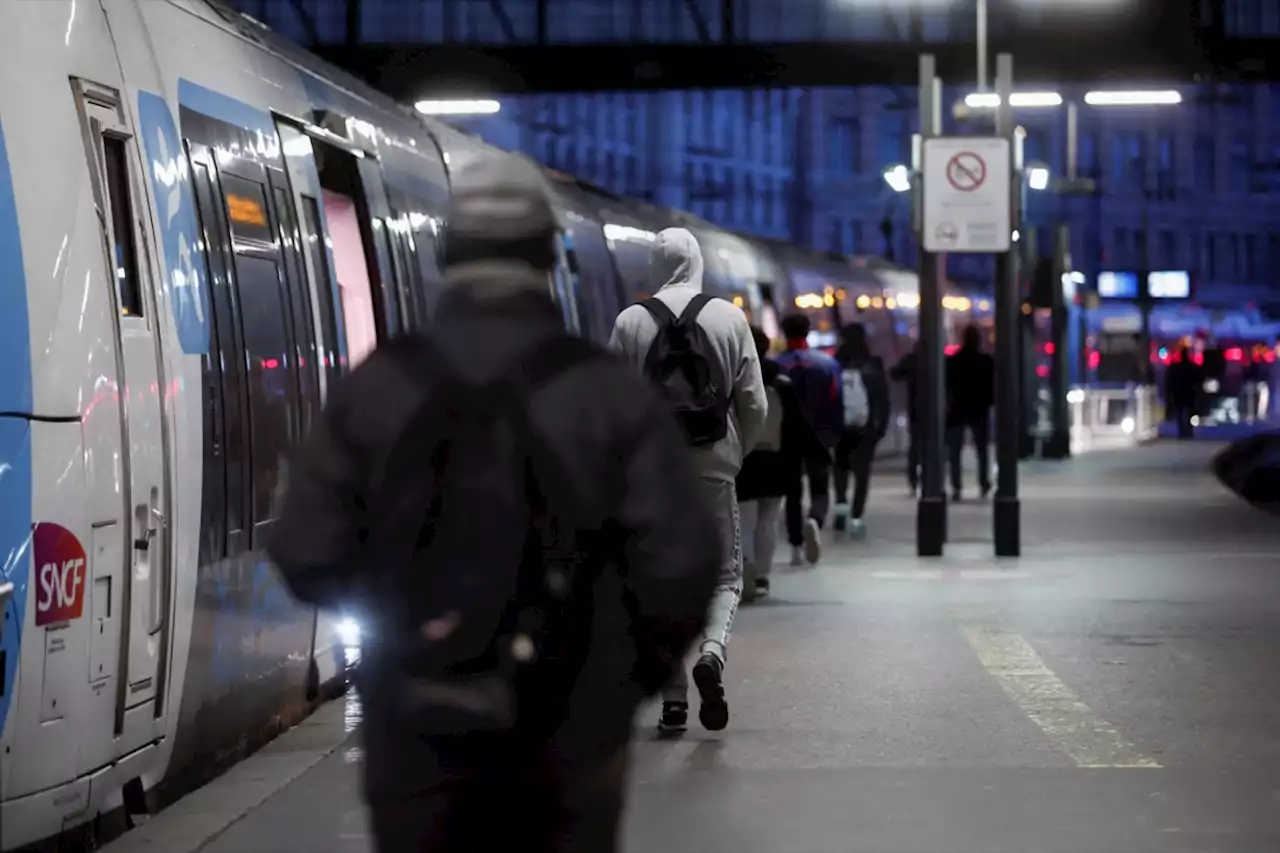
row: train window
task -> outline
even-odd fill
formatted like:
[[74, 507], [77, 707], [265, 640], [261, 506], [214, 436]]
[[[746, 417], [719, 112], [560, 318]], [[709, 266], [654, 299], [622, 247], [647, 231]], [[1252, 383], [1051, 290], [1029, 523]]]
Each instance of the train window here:
[[[244, 530], [244, 472], [246, 458], [243, 371], [233, 294], [225, 260], [224, 229], [218, 211], [209, 166], [192, 157], [194, 185], [210, 285], [214, 347], [207, 362], [211, 395], [206, 412], [211, 430], [206, 446], [208, 453], [205, 474], [207, 535], [218, 538], [210, 544], [210, 557], [217, 558], [228, 555], [228, 534]], [[218, 511], [224, 508], [226, 516], [218, 518]]]
[[300, 240], [288, 194], [283, 189], [275, 187], [274, 195], [281, 236], [280, 242], [290, 294], [297, 368], [301, 401], [301, 427], [304, 434], [309, 430], [319, 404], [317, 352], [314, 330], [314, 321], [310, 291], [300, 253]]
[[112, 136], [102, 136], [106, 190], [110, 212], [112, 260], [121, 313], [126, 316], [143, 316], [136, 244], [134, 237], [126, 140]]
[[221, 175], [222, 185], [232, 236], [237, 240], [247, 240], [274, 245], [275, 241], [268, 218], [266, 203], [261, 184], [223, 172]]
[[280, 492], [283, 462], [291, 443], [297, 405], [280, 284], [279, 268], [274, 260], [257, 255], [236, 253], [235, 268], [244, 337], [252, 444], [252, 512], [255, 525], [275, 518], [275, 501]]
[[304, 246], [309, 255], [316, 277], [314, 294], [320, 317], [320, 349], [322, 356], [322, 364], [330, 381], [327, 387], [332, 388], [340, 372], [340, 351], [337, 320], [335, 312], [333, 286], [321, 222], [322, 218], [317, 200], [304, 194], [301, 198], [305, 231]]

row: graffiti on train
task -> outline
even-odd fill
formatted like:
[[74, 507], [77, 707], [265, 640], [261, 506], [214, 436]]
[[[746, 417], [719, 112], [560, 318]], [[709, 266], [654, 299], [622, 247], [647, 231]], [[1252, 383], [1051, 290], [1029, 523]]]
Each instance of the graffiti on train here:
[[257, 554], [239, 560], [227, 560], [211, 568], [202, 585], [202, 606], [211, 610], [212, 634], [209, 638], [207, 697], [213, 698], [229, 690], [238, 682], [268, 678], [278, 670], [306, 659], [310, 652], [311, 611], [294, 601], [271, 563]]
[[71, 531], [56, 524], [43, 522], [36, 525], [33, 534], [34, 563], [37, 568], [36, 584], [37, 588], [35, 625], [42, 626], [79, 619], [83, 612], [87, 561], [84, 549], [78, 538]]

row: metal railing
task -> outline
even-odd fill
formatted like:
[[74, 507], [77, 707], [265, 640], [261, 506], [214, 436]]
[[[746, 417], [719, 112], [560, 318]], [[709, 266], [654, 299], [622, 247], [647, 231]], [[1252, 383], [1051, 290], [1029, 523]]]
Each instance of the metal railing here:
[[1073, 387], [1068, 394], [1071, 417], [1071, 444], [1073, 453], [1130, 446], [1156, 438], [1161, 416], [1156, 388], [1151, 385], [1133, 385], [1121, 388], [1107, 388]]

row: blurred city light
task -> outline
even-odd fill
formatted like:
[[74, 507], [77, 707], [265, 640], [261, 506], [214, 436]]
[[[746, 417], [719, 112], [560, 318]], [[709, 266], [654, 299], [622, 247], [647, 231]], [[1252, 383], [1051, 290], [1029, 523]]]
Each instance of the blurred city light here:
[[1118, 91], [1095, 91], [1086, 93], [1084, 100], [1086, 104], [1094, 106], [1128, 106], [1173, 105], [1180, 104], [1183, 99], [1181, 93], [1175, 90], [1122, 90]]
[[[1017, 108], [1054, 107], [1062, 106], [1063, 100], [1061, 95], [1055, 92], [1023, 92], [1010, 95], [1010, 106]], [[996, 93], [971, 93], [965, 97], [964, 104], [971, 109], [994, 109], [1000, 106], [1001, 100], [1000, 95]]]
[[488, 115], [498, 113], [501, 109], [499, 101], [488, 99], [478, 100], [422, 100], [417, 102], [415, 106], [418, 111], [427, 115]]
[[883, 177], [892, 190], [897, 193], [904, 193], [909, 191], [911, 174], [909, 169], [905, 165], [899, 164], [885, 168], [883, 173]]

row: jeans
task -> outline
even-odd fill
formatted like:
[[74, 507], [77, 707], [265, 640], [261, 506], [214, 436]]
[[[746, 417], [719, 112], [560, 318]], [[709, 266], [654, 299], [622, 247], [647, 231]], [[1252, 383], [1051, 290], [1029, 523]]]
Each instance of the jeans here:
[[[827, 462], [807, 461], [805, 467], [808, 477], [810, 502], [809, 517], [817, 521], [819, 528], [824, 526], [829, 511], [830, 495], [830, 475], [831, 465], [829, 459]], [[803, 497], [803, 480], [799, 479], [794, 482], [786, 497], [786, 523], [789, 541], [792, 546], [799, 547], [804, 543], [803, 530], [804, 522]]]
[[[713, 514], [722, 543], [723, 561], [720, 568], [718, 584], [711, 604], [700, 652], [713, 655], [724, 665], [732, 626], [743, 591], [743, 560], [741, 544], [740, 517], [735, 484], [731, 481], [703, 479], [701, 486]], [[687, 702], [688, 688], [688, 672], [683, 663], [678, 666], [663, 690], [663, 700]]]
[[990, 426], [989, 416], [983, 416], [948, 425], [947, 434], [952, 491], [958, 495], [962, 490], [962, 467], [961, 462], [966, 432], [971, 435], [978, 461], [978, 473], [979, 485], [983, 492], [989, 491], [991, 486], [989, 458]]
[[767, 497], [741, 502], [740, 507], [743, 558], [747, 576], [754, 578], [766, 578], [770, 573], [777, 545], [779, 524], [783, 501], [783, 497]]
[[854, 490], [850, 518], [861, 519], [864, 513], [870, 485], [870, 471], [879, 437], [864, 431], [851, 431], [843, 436], [836, 448], [834, 466], [834, 490], [837, 504], [845, 504], [848, 496], [848, 482], [851, 475], [854, 481]]
[[439, 739], [433, 745], [439, 776], [417, 792], [374, 798], [368, 803], [375, 853], [493, 853], [514, 849], [511, 839], [519, 838], [519, 850], [534, 853], [611, 853], [619, 849], [619, 830], [629, 762], [627, 748], [586, 761], [568, 762], [545, 743], [525, 745], [503, 735], [475, 734]]

